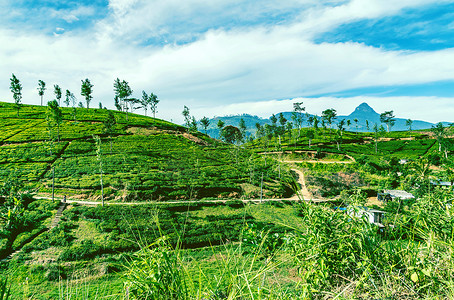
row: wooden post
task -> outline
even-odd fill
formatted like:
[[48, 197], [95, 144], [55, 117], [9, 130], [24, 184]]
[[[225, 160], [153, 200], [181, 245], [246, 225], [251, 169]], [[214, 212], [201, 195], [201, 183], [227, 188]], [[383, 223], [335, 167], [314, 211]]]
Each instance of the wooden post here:
[[52, 202], [54, 202], [54, 189], [55, 177], [54, 166], [52, 166]]
[[263, 171], [261, 177], [260, 193], [260, 202], [262, 202], [263, 198]]

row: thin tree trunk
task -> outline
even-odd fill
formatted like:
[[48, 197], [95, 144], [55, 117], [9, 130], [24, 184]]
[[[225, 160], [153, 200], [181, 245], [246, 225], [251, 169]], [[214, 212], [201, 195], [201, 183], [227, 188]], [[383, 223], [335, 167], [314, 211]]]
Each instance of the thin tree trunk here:
[[103, 189], [103, 175], [102, 177], [103, 173], [101, 168], [100, 178], [101, 188], [101, 194], [102, 206], [104, 206], [104, 202]]
[[54, 202], [54, 190], [55, 178], [54, 165], [52, 168], [52, 202]]

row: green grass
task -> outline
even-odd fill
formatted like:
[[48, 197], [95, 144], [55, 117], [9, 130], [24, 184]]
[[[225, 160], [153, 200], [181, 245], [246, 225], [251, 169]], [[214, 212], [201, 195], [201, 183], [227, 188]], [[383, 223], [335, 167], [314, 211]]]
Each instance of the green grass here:
[[[72, 108], [63, 108], [63, 121], [60, 127], [60, 142], [56, 141], [58, 131], [54, 127], [50, 133], [46, 119], [47, 107], [24, 105], [17, 118], [13, 105], [8, 103], [0, 103], [3, 130], [0, 139], [4, 142], [0, 146], [0, 163], [3, 167], [0, 173], [0, 182], [5, 182], [10, 174], [14, 174], [31, 189], [44, 193], [49, 192], [53, 183], [58, 197], [80, 195], [89, 198], [98, 199], [100, 192], [99, 163], [92, 135], [101, 135], [101, 144], [105, 195], [107, 199], [114, 199], [123, 201], [174, 200], [213, 198], [238, 198], [245, 194], [242, 186], [247, 183], [257, 187], [261, 184], [258, 178], [248, 174], [265, 172], [265, 189], [268, 197], [288, 197], [291, 193], [290, 186], [291, 178], [290, 173], [283, 172], [282, 180], [276, 181], [277, 171], [271, 161], [267, 166], [261, 158], [246, 150], [224, 144], [198, 132], [189, 134], [184, 127], [162, 120], [129, 113], [114, 112], [117, 124], [111, 137], [106, 134], [102, 123], [107, 117], [107, 110], [76, 108], [76, 122], [72, 116]], [[255, 168], [250, 170], [251, 160]], [[51, 135], [55, 139], [50, 142]]]

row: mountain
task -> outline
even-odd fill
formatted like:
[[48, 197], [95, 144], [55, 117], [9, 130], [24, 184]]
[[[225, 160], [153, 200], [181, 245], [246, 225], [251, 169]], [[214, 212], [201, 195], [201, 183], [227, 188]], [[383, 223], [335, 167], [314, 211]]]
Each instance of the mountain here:
[[[363, 132], [367, 131], [371, 131], [374, 124], [382, 125], [386, 127], [383, 123], [380, 122], [380, 114], [378, 113], [371, 107], [367, 103], [363, 103], [356, 107], [352, 113], [347, 116], [338, 116], [337, 121], [338, 122], [343, 119], [351, 121], [351, 125], [346, 127], [346, 131], [347, 130], [355, 131], [356, 129]], [[413, 120], [412, 129], [415, 130], [430, 129], [434, 124], [429, 122], [417, 120]], [[400, 118], [395, 118], [395, 123], [391, 130], [394, 131], [404, 131], [409, 129], [406, 125], [406, 119]], [[366, 119], [369, 124], [369, 129], [367, 129]], [[358, 119], [358, 124], [353, 120]]]
[[[332, 126], [335, 127], [337, 123], [343, 119], [347, 121], [350, 120], [350, 126], [346, 126], [346, 130], [352, 131], [367, 132], [372, 130], [374, 124], [382, 125], [386, 126], [380, 122], [380, 114], [376, 112], [373, 108], [366, 103], [362, 103], [356, 107], [354, 111], [348, 115], [341, 115], [337, 117]], [[271, 124], [270, 118], [266, 119], [246, 114], [241, 115], [222, 117], [218, 117], [211, 119], [211, 124], [207, 133], [211, 136], [217, 138], [219, 135], [219, 131], [216, 126], [217, 122], [220, 120], [224, 121], [226, 125], [238, 126], [240, 119], [243, 118], [247, 127], [247, 133], [250, 135], [254, 135], [256, 130], [254, 125], [258, 123], [263, 126], [265, 124]], [[418, 130], [429, 129], [436, 124], [419, 120], [413, 120], [412, 127], [413, 130]], [[403, 131], [408, 130], [406, 123], [407, 119], [399, 118], [395, 118], [395, 123], [391, 130], [394, 131]], [[292, 121], [292, 112], [281, 112], [275, 114], [277, 116], [282, 113], [288, 121]], [[306, 124], [307, 117], [304, 117], [303, 127], [309, 126]], [[446, 126], [448, 126], [449, 122], [441, 122]], [[316, 116], [311, 113], [306, 116]], [[357, 119], [357, 123], [353, 120]], [[369, 129], [367, 123], [368, 121]]]

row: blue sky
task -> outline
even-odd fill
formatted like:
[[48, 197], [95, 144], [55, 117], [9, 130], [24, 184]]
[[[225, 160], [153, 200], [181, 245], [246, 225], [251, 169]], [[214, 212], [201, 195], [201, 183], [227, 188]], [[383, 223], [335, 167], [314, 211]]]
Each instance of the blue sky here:
[[[454, 121], [454, 0], [410, 0], [252, 0], [248, 1], [232, 0], [169, 0], [25, 1], [4, 0], [0, 4], [0, 77], [0, 98], [5, 101], [13, 101], [8, 89], [11, 73], [15, 73], [24, 85], [24, 103], [39, 104], [36, 90], [38, 78], [44, 80], [49, 85], [58, 84], [80, 96], [80, 80], [89, 77], [94, 85], [94, 107], [100, 102], [113, 109], [113, 80], [118, 77], [127, 80], [137, 95], [143, 90], [156, 93], [161, 100], [158, 117], [180, 122], [183, 105], [188, 106], [196, 117], [246, 113], [267, 117], [272, 113], [292, 109], [292, 101], [304, 101], [309, 112], [314, 113], [333, 106], [342, 114], [348, 114], [360, 103], [366, 101], [377, 111], [393, 110], [402, 117], [432, 121]], [[53, 99], [50, 87], [44, 98]]]

